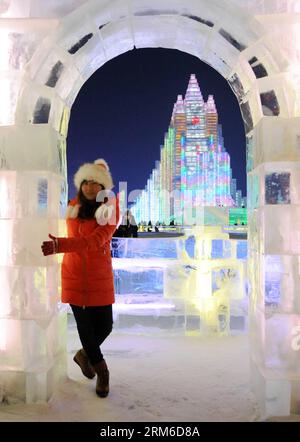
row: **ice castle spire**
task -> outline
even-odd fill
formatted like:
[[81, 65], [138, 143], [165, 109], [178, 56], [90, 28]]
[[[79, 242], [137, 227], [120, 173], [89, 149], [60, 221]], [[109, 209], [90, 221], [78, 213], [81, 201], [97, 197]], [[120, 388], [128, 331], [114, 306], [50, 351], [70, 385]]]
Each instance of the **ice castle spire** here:
[[219, 146], [219, 139], [218, 134], [219, 130], [218, 125], [218, 115], [213, 95], [209, 95], [208, 98], [207, 102], [205, 103], [206, 123], [206, 135], [208, 139], [208, 141], [210, 145], [210, 149], [214, 151], [218, 150]]
[[191, 74], [186, 92], [185, 97], [185, 102], [195, 101], [199, 102], [203, 102], [203, 97], [195, 74]]
[[214, 97], [213, 95], [209, 95], [205, 106], [206, 108], [206, 113], [217, 113], [216, 105], [215, 104]]
[[175, 113], [185, 113], [185, 109], [184, 102], [182, 95], [179, 95], [178, 94], [176, 103], [174, 104], [173, 113], [173, 117]]

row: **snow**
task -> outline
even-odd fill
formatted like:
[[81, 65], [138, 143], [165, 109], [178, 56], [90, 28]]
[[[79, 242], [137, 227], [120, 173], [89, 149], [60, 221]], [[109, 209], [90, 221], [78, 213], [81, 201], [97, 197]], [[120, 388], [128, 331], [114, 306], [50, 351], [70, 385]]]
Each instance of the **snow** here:
[[98, 398], [95, 393], [95, 380], [89, 380], [83, 377], [79, 367], [71, 360], [80, 346], [74, 321], [69, 314], [68, 341], [68, 379], [61, 383], [48, 404], [29, 404], [1, 405], [0, 410], [0, 421], [14, 422], [18, 421], [39, 422], [142, 422], [189, 422], [252, 421], [259, 420], [259, 415], [255, 400], [250, 390], [249, 345], [248, 336], [244, 334], [227, 337], [186, 337], [182, 336], [168, 337], [132, 334], [114, 331], [102, 346], [103, 352], [110, 369], [111, 380], [110, 395], [105, 399]]

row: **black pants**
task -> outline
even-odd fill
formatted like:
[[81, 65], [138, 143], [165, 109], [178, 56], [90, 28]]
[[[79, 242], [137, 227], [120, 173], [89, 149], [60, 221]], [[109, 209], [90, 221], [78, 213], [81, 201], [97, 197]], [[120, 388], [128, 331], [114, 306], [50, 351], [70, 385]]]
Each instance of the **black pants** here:
[[75, 318], [80, 339], [83, 347], [88, 357], [91, 364], [94, 365], [104, 359], [100, 349], [100, 346], [112, 330], [113, 321], [112, 310], [112, 305], [102, 306], [93, 306], [84, 308], [70, 304]]

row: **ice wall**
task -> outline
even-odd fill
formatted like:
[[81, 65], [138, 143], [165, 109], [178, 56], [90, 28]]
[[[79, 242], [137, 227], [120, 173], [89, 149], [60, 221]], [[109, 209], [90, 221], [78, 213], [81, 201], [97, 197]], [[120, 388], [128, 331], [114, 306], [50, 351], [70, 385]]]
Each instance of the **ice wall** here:
[[[49, 301], [58, 297], [56, 278], [48, 285], [48, 276], [58, 274], [56, 258], [41, 258], [38, 245], [50, 230], [55, 234], [59, 229], [59, 220], [66, 203], [66, 172], [65, 155], [67, 127], [72, 104], [80, 88], [93, 72], [112, 58], [135, 47], [162, 47], [179, 49], [195, 55], [209, 64], [227, 79], [239, 101], [247, 138], [249, 213], [249, 253], [253, 372], [263, 415], [299, 413], [300, 394], [299, 351], [291, 347], [299, 326], [299, 210], [298, 191], [299, 187], [300, 99], [300, 0], [226, 0], [130, 0], [101, 1], [67, 0], [5, 0], [0, 3], [0, 151], [1, 245], [1, 273], [5, 288], [0, 313], [1, 330], [0, 369], [2, 397], [16, 396], [30, 400], [43, 400], [51, 395], [50, 371], [58, 365], [51, 355], [51, 345], [62, 333], [52, 325], [61, 315]], [[15, 348], [27, 349], [28, 334], [34, 337], [42, 329], [40, 344], [32, 347], [26, 362], [15, 358]], [[31, 374], [39, 372], [40, 394], [35, 394]], [[270, 310], [269, 299], [277, 299]], [[270, 266], [279, 269], [278, 273], [270, 271]], [[8, 329], [8, 321], [15, 326]], [[10, 366], [11, 378], [6, 373]]]
[[246, 278], [247, 240], [230, 240], [228, 234], [219, 226], [199, 226], [185, 230], [182, 236], [162, 238], [114, 238], [112, 251], [115, 280], [116, 299], [114, 325], [115, 329], [125, 329], [131, 332], [141, 332], [142, 328], [148, 333], [179, 334], [205, 336], [210, 335], [226, 335], [247, 331], [248, 304]]

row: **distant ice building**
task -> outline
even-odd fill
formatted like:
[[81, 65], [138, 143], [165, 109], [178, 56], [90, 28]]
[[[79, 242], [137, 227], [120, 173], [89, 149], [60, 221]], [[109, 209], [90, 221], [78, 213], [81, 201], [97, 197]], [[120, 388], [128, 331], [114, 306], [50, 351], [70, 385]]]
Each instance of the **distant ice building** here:
[[209, 95], [205, 103], [195, 74], [191, 74], [186, 93], [184, 98], [179, 94], [174, 105], [169, 127], [164, 139], [164, 143], [161, 147], [160, 158], [156, 163], [145, 188], [136, 200], [132, 208], [135, 217], [138, 222], [151, 220], [167, 223], [173, 220], [178, 224], [186, 224], [184, 213], [186, 208], [190, 208], [191, 219], [195, 219], [196, 210], [205, 206], [222, 207], [242, 207], [242, 193], [236, 189], [236, 179], [232, 179], [232, 171], [230, 167], [230, 157], [225, 148], [222, 133], [222, 127], [218, 122], [218, 114], [213, 95]]

